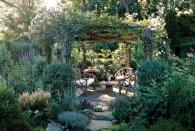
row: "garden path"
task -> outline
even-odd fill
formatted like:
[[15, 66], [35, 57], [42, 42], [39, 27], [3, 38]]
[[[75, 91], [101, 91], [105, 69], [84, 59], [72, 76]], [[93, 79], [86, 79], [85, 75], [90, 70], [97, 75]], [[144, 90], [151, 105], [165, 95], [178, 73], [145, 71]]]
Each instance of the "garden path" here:
[[[107, 92], [105, 89], [105, 87], [99, 87], [94, 90], [92, 90], [88, 89], [85, 95], [81, 93], [83, 92], [81, 91], [77, 90], [77, 102], [82, 101], [80, 100], [86, 99], [95, 107], [100, 107], [102, 108], [102, 112], [93, 112], [93, 116], [87, 128], [92, 131], [96, 131], [102, 128], [107, 128], [111, 126], [112, 126], [113, 121], [113, 118], [109, 109], [109, 107], [112, 101], [118, 96], [119, 96], [118, 92], [119, 92], [118, 88], [114, 87], [112, 93]], [[124, 90], [122, 90], [122, 95], [126, 95]], [[129, 92], [128, 93], [127, 95], [131, 96], [133, 94]]]

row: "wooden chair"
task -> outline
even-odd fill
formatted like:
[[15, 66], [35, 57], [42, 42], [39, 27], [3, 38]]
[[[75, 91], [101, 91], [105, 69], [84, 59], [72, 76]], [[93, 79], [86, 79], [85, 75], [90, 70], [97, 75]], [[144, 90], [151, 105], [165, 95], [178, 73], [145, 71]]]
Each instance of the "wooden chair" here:
[[119, 69], [115, 75], [114, 76], [116, 80], [117, 81], [119, 82], [118, 87], [119, 85], [119, 94], [121, 94], [122, 87], [123, 88], [127, 89], [126, 90], [126, 94], [128, 90], [132, 89], [132, 88], [136, 83], [136, 75], [137, 74], [133, 73], [132, 68], [126, 67], [122, 67], [124, 68]]
[[94, 83], [96, 79], [95, 75], [88, 73], [84, 73], [79, 70], [81, 69], [75, 69], [76, 75], [76, 81], [75, 82], [77, 86], [83, 90], [84, 90], [84, 95], [86, 92], [88, 87], [89, 87]]

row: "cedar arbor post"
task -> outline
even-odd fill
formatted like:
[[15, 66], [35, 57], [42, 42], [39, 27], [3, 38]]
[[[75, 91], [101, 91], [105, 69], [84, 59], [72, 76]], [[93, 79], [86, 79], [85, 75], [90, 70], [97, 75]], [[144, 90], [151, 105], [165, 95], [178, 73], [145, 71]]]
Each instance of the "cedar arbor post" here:
[[154, 32], [154, 28], [152, 27], [148, 27], [144, 29], [144, 47], [145, 57], [145, 61], [149, 61], [152, 60], [153, 48], [152, 40]]

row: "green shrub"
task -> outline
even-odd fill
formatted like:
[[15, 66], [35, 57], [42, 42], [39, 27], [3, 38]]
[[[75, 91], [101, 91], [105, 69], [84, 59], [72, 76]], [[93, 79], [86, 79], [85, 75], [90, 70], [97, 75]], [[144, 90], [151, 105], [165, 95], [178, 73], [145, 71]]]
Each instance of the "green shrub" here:
[[18, 98], [21, 109], [26, 110], [30, 109], [30, 110], [34, 111], [37, 110], [41, 111], [47, 108], [48, 108], [48, 102], [51, 97], [50, 93], [45, 91], [39, 90], [37, 91], [36, 91], [31, 94], [27, 93], [23, 93], [23, 94], [18, 97], [20, 98]]
[[149, 128], [142, 127], [138, 128], [129, 128], [129, 131], [187, 131], [187, 129], [186, 129], [178, 122], [171, 120], [162, 120], [153, 125]]
[[46, 111], [45, 112], [41, 111], [43, 112], [39, 112], [31, 114], [31, 121], [32, 125], [37, 126], [41, 126], [46, 127], [48, 123], [49, 119], [50, 121], [52, 117], [52, 114], [51, 113]]
[[24, 120], [34, 127], [46, 127], [48, 123], [49, 120], [53, 120], [52, 118], [52, 114], [50, 112], [46, 111], [42, 111], [36, 112], [38, 111], [33, 112], [27, 111], [22, 112], [22, 116], [21, 114], [23, 120]]
[[195, 100], [195, 81], [189, 79], [182, 74], [174, 74], [171, 79], [167, 84], [167, 97], [170, 110], [169, 108], [169, 110], [171, 118], [177, 120], [190, 130], [191, 130], [195, 129], [195, 104], [194, 106]]
[[128, 97], [120, 96], [118, 97], [113, 101], [111, 105], [112, 113], [113, 117], [119, 122], [129, 122], [135, 119], [136, 116], [138, 112], [138, 110], [136, 110], [138, 102], [137, 104], [137, 102], [138, 100], [136, 96], [132, 97]]
[[142, 65], [138, 71], [138, 80], [139, 80], [138, 84], [141, 86], [148, 86], [150, 85], [152, 81], [154, 81], [158, 83], [160, 83], [164, 80], [164, 76], [167, 68], [168, 68], [168, 64], [164, 62], [156, 61], [148, 61], [146, 62]]
[[34, 131], [44, 131], [46, 130], [42, 127], [37, 127], [32, 130]]
[[99, 131], [127, 131], [128, 129], [128, 124], [124, 123], [122, 123], [118, 125], [114, 125], [111, 127], [102, 129]]
[[7, 83], [5, 79], [0, 75], [0, 87], [6, 87], [7, 85]]
[[18, 119], [20, 116], [20, 111], [19, 104], [16, 97], [15, 98], [15, 94], [13, 90], [14, 89], [10, 89], [5, 87], [0, 87], [0, 119], [1, 117], [0, 121], [0, 125], [3, 122], [8, 122], [14, 119]]
[[101, 43], [97, 43], [93, 48], [93, 51], [97, 53], [101, 53], [102, 50], [109, 50], [114, 51], [119, 48], [118, 44], [117, 43], [105, 42], [99, 42]]
[[58, 119], [61, 124], [65, 126], [65, 128], [70, 129], [77, 131], [79, 130], [80, 131], [85, 130], [88, 122], [88, 118], [82, 114], [81, 113], [73, 112], [61, 112], [63, 113], [59, 114]]
[[146, 125], [144, 126], [149, 126], [153, 124], [162, 119], [169, 117], [169, 113], [168, 108], [169, 108], [167, 102], [168, 102], [167, 100], [166, 87], [165, 87], [160, 84], [154, 83], [150, 85], [152, 86], [144, 87], [139, 87], [138, 91], [140, 99], [139, 103], [140, 109], [141, 110], [139, 116], [140, 117], [144, 120]]
[[21, 94], [24, 92], [32, 92], [38, 89], [39, 88], [43, 88], [42, 80], [42, 76], [44, 68], [46, 67], [46, 63], [41, 56], [37, 56], [32, 59], [33, 60], [21, 61], [17, 64], [15, 64], [14, 68], [15, 69], [10, 72], [9, 86], [15, 88], [13, 89], [17, 92], [15, 93]]
[[138, 119], [130, 123], [130, 127], [129, 125], [128, 131], [146, 131], [145, 125], [147, 125], [145, 120], [143, 119]]
[[35, 56], [37, 57], [34, 57], [32, 61], [35, 66], [36, 78], [36, 79], [40, 79], [38, 78], [42, 77], [44, 69], [46, 68], [47, 62], [44, 58], [40, 56]]
[[152, 126], [148, 131], [186, 131], [188, 130], [184, 128], [184, 126], [183, 128], [179, 122], [176, 122], [172, 120], [165, 120], [161, 121]]
[[52, 118], [53, 120], [57, 120], [58, 116], [59, 113], [62, 112], [62, 105], [54, 102], [53, 100], [52, 103], [51, 101], [49, 105], [50, 111], [51, 115], [52, 113]]
[[7, 125], [6, 127], [7, 131], [33, 131], [30, 125], [26, 122], [22, 120], [16, 119], [17, 120], [12, 120], [12, 122], [8, 124]]
[[181, 74], [176, 73], [176, 74], [169, 75], [167, 79], [164, 84], [165, 85], [154, 83], [148, 88], [142, 87], [145, 88], [139, 87], [140, 92], [138, 91], [140, 95], [141, 99], [140, 102], [140, 106], [141, 112], [139, 117], [144, 120], [146, 121], [145, 126], [149, 126], [155, 123], [160, 120], [165, 119], [171, 119], [179, 121], [179, 122], [189, 130], [191, 130], [195, 129], [194, 124], [195, 126], [195, 107], [193, 103], [195, 102], [195, 84], [194, 80], [192, 80], [188, 79], [188, 77]]
[[10, 87], [14, 87], [12, 88], [14, 89], [16, 93], [21, 94], [24, 92], [31, 92], [36, 90], [35, 83], [36, 82], [35, 79], [35, 65], [34, 65], [29, 61], [24, 61], [20, 63], [15, 65], [14, 70], [12, 70], [10, 74], [9, 85]]
[[73, 86], [72, 89], [70, 88], [64, 92], [64, 97], [62, 101], [64, 103], [60, 104], [62, 105], [62, 109], [66, 111], [71, 111], [75, 109], [75, 89]]
[[130, 64], [132, 69], [135, 71], [137, 70], [138, 65], [136, 60], [132, 60]]
[[85, 69], [92, 66], [92, 63], [90, 61], [86, 60], [85, 62], [83, 61], [78, 64], [78, 67], [81, 69]]
[[49, 123], [47, 129], [47, 131], [64, 131], [55, 123]]
[[57, 101], [62, 101], [64, 98], [64, 93], [65, 91], [73, 88], [74, 71], [73, 70], [69, 65], [65, 64], [53, 64], [48, 66], [47, 66], [44, 71], [43, 76], [43, 81], [44, 87], [45, 89], [50, 91], [51, 93], [52, 98], [53, 98]]
[[0, 47], [0, 74], [3, 78], [7, 80], [8, 78], [8, 76], [10, 72], [13, 65], [13, 61], [12, 61], [10, 53], [5, 45], [6, 44], [2, 44], [1, 42]]

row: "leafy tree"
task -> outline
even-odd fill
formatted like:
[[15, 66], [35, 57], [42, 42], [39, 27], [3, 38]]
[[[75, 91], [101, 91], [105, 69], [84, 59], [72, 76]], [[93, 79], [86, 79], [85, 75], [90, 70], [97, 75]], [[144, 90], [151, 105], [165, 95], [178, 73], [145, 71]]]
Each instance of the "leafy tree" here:
[[168, 36], [171, 40], [171, 48], [172, 48], [174, 52], [176, 52], [176, 48], [178, 43], [179, 35], [179, 29], [178, 25], [177, 14], [174, 10], [170, 10], [169, 12], [168, 10], [167, 16], [166, 14], [165, 21], [166, 23], [165, 28], [167, 32]]
[[6, 33], [6, 37], [9, 38], [15, 38], [19, 36], [19, 34], [26, 32], [30, 29], [29, 28], [31, 21], [34, 17], [35, 15], [35, 11], [37, 7], [38, 3], [39, 5], [40, 0], [0, 0], [1, 4], [2, 2], [7, 8], [7, 12], [9, 12], [5, 14], [6, 16], [3, 22], [4, 24], [7, 28]]
[[32, 21], [31, 27], [30, 29], [31, 37], [32, 37], [34, 41], [38, 42], [40, 47], [43, 48], [45, 53], [47, 62], [50, 63], [51, 63], [52, 59], [51, 54], [52, 56], [52, 47], [55, 42], [55, 32], [56, 30], [54, 26], [55, 20], [56, 16], [57, 18], [58, 12], [56, 10], [52, 9], [48, 9], [45, 7], [41, 7], [43, 8], [38, 9], [35, 17]]

